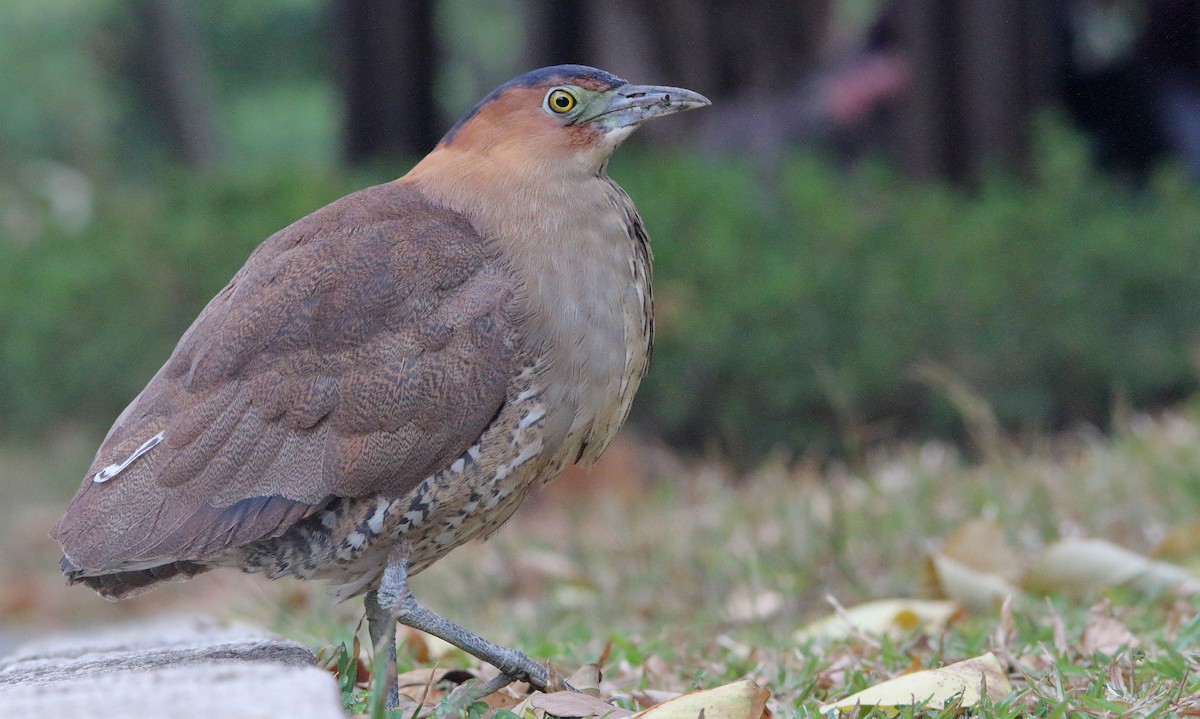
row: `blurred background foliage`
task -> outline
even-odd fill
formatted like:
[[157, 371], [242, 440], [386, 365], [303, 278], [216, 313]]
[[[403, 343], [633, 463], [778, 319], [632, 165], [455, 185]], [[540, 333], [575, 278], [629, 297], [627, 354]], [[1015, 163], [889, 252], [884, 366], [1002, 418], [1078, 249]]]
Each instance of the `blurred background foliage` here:
[[[615, 158], [610, 172], [633, 195], [655, 240], [658, 332], [652, 368], [633, 418], [641, 431], [691, 451], [718, 450], [746, 464], [774, 450], [823, 456], [861, 453], [878, 441], [931, 436], [963, 437], [982, 421], [1018, 433], [1109, 421], [1115, 411], [1181, 401], [1196, 392], [1200, 341], [1200, 191], [1178, 155], [1159, 151], [1139, 167], [1103, 162], [1100, 134], [1061, 96], [1063, 54], [1023, 52], [1018, 63], [981, 63], [987, 77], [943, 77], [919, 55], [927, 51], [949, 68], [962, 50], [1054, 36], [1044, 29], [929, 48], [921, 33], [961, 20], [971, 1], [920, 4], [843, 0], [794, 4], [751, 2], [735, 24], [720, 3], [449, 0], [405, 3], [305, 0], [179, 2], [172, 0], [12, 0], [0, 6], [0, 214], [0, 435], [21, 442], [71, 425], [99, 435], [156, 370], [195, 315], [266, 235], [348, 191], [400, 175], [451, 122], [491, 87], [530, 66], [570, 60], [596, 64], [638, 81], [687, 85], [714, 97], [711, 113], [647, 130]], [[712, 38], [705, 44], [637, 45], [655, 35]], [[1050, 3], [994, 3], [1037, 20]], [[728, 56], [746, 36], [763, 38], [748, 55]], [[963, 83], [998, 89], [982, 100]], [[372, 97], [388, 112], [372, 117]]]

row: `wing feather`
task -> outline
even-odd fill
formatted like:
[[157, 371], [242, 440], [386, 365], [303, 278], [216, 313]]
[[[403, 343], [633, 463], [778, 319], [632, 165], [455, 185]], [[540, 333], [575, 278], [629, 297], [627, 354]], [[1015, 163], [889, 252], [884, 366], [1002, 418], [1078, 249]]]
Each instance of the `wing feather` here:
[[[513, 299], [517, 289], [510, 271], [463, 218], [425, 202], [415, 190], [392, 183], [349, 195], [268, 238], [184, 334], [169, 360], [116, 422], [55, 533], [71, 566], [82, 575], [209, 559], [243, 544], [279, 534], [336, 498], [381, 493], [399, 496], [473, 445], [502, 402], [512, 374], [515, 337]], [[166, 440], [105, 483], [92, 482], [95, 471], [121, 460], [158, 431]]]

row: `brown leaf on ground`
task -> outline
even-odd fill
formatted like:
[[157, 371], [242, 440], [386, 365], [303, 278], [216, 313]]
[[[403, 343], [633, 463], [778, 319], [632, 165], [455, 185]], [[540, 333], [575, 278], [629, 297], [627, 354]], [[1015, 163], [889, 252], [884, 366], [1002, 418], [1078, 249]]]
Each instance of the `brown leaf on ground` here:
[[600, 694], [600, 685], [602, 678], [600, 664], [590, 663], [582, 666], [565, 681], [577, 691], [598, 698]]
[[992, 633], [991, 638], [993, 646], [1001, 647], [1007, 650], [1009, 642], [1014, 635], [1015, 629], [1012, 608], [1012, 596], [1005, 598], [1000, 605], [999, 614], [999, 620], [995, 629]]
[[1025, 571], [1025, 563], [1022, 558], [1008, 543], [999, 525], [991, 520], [976, 518], [963, 523], [943, 539], [940, 554], [972, 569], [998, 577], [1010, 584], [1018, 582]]
[[590, 695], [576, 692], [565, 691], [548, 694], [535, 693], [512, 710], [523, 717], [524, 713], [520, 709], [524, 706], [548, 716], [570, 719], [593, 717], [607, 717], [611, 719], [620, 719], [630, 716], [632, 712], [612, 705]]
[[355, 683], [362, 686], [369, 682], [371, 678], [372, 672], [365, 658], [359, 637], [356, 635], [353, 640], [350, 652], [355, 661]]
[[1182, 717], [1200, 717], [1200, 693], [1196, 693], [1182, 698], [1172, 703], [1171, 707], [1171, 711]]
[[1151, 554], [1152, 558], [1194, 567], [1200, 558], [1200, 522], [1192, 522], [1170, 528]]
[[[523, 717], [531, 714], [536, 717], [560, 717], [571, 719], [590, 717], [608, 717], [612, 719], [621, 719], [633, 713], [603, 701], [599, 697], [600, 692], [601, 672], [597, 664], [585, 664], [565, 681], [577, 691], [535, 692], [527, 697], [513, 701], [506, 708]], [[493, 709], [499, 708], [495, 705], [491, 705]]]
[[1093, 606], [1090, 611], [1080, 639], [1080, 649], [1086, 656], [1097, 652], [1110, 656], [1116, 655], [1124, 648], [1130, 648], [1138, 645], [1138, 640], [1121, 621], [1109, 614], [1110, 608], [1106, 602]]
[[458, 648], [446, 641], [416, 629], [401, 625], [398, 641], [400, 646], [411, 655], [416, 663], [424, 665], [437, 664], [450, 655], [463, 653]]
[[1069, 652], [1069, 646], [1067, 642], [1065, 624], [1061, 615], [1047, 599], [1046, 604], [1049, 612], [1049, 616], [1052, 626], [1052, 634], [1054, 647], [1057, 653], [1061, 656], [1066, 656]]
[[419, 703], [434, 705], [456, 687], [472, 679], [480, 678], [480, 673], [462, 669], [430, 668], [422, 668], [399, 674], [397, 680], [399, 693]]
[[976, 518], [965, 522], [944, 538], [939, 550], [927, 558], [925, 568], [927, 582], [937, 594], [956, 601], [968, 608], [984, 611], [992, 611], [1007, 597], [1019, 595], [1020, 591], [1016, 585], [1024, 571], [1024, 562], [1018, 553], [1009, 546], [999, 526], [994, 521]]

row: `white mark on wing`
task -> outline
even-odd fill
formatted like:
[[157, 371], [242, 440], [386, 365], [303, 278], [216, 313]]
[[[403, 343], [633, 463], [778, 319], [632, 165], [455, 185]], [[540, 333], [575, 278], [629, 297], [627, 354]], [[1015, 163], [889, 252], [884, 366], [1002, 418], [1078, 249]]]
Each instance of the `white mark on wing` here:
[[164, 432], [160, 432], [146, 441], [140, 446], [129, 456], [121, 462], [116, 464], [112, 464], [104, 468], [93, 476], [93, 483], [103, 483], [113, 478], [140, 457], [159, 444], [162, 440], [164, 436]]

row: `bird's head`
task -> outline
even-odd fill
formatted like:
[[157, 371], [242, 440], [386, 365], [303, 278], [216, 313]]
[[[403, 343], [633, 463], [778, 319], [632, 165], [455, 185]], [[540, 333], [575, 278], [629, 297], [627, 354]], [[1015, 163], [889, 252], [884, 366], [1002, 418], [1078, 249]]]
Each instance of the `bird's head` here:
[[438, 145], [437, 150], [492, 155], [516, 168], [523, 164], [559, 165], [563, 163], [592, 172], [604, 166], [615, 148], [645, 120], [708, 105], [711, 101], [696, 92], [675, 87], [634, 85], [604, 71], [580, 65], [561, 65], [531, 71], [502, 85], [485, 97], [448, 132]]

